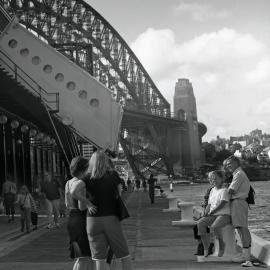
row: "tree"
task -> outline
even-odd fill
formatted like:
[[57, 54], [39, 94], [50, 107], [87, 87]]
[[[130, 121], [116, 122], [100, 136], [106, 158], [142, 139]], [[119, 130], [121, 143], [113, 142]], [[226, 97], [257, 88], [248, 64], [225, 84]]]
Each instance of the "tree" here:
[[205, 143], [204, 141], [203, 146], [205, 153], [205, 157], [207, 162], [211, 162], [215, 156], [216, 155], [215, 146], [213, 144], [206, 142]]

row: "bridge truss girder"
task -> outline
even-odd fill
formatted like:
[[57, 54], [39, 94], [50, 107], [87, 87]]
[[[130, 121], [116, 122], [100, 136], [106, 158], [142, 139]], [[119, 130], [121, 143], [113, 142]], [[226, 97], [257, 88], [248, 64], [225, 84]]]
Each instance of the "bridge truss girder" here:
[[[53, 46], [56, 44], [62, 44], [75, 42], [80, 43], [92, 44], [93, 48], [93, 73], [95, 77], [113, 91], [116, 99], [124, 105], [131, 103], [141, 109], [150, 113], [165, 116], [170, 116], [170, 105], [162, 95], [138, 59], [126, 43], [114, 28], [95, 10], [89, 5], [81, 0], [34, 0], [30, 1], [22, 0], [0, 0], [1, 3], [7, 8], [9, 12], [17, 15], [23, 24]], [[80, 65], [87, 70], [83, 60]]]
[[[0, 2], [11, 14], [15, 14], [19, 19], [21, 23], [25, 25], [27, 29], [36, 33], [39, 38], [53, 46], [70, 59], [91, 74], [102, 83], [111, 89], [113, 97], [126, 108], [131, 108], [134, 110], [151, 115], [156, 115], [162, 117], [170, 117], [170, 105], [160, 92], [138, 59], [127, 44], [113, 27], [95, 10], [89, 5], [81, 0], [0, 0]], [[159, 147], [154, 154], [150, 149], [144, 150], [149, 153], [144, 156], [145, 160], [139, 159], [133, 156], [129, 151], [136, 146], [131, 146], [126, 142], [124, 138], [120, 139], [123, 148], [133, 170], [139, 176], [143, 176], [150, 171], [160, 171], [174, 174], [166, 152], [160, 146], [160, 127], [148, 125], [148, 131], [151, 135], [153, 140]], [[92, 53], [90, 57], [88, 47], [91, 45]], [[136, 166], [144, 168], [142, 173]], [[122, 134], [125, 129], [125, 125], [122, 125]], [[165, 129], [168, 126], [164, 124]]]

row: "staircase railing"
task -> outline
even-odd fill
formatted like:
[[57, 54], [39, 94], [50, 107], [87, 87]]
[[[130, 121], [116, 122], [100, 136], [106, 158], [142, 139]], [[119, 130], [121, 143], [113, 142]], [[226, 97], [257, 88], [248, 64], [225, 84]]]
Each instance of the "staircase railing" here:
[[36, 82], [30, 77], [7, 56], [4, 52], [0, 51], [0, 66], [9, 73], [13, 76], [17, 83], [21, 84], [22, 85], [26, 88], [32, 93], [41, 99], [41, 101], [47, 105], [50, 109], [51, 112], [55, 113], [59, 112], [59, 93], [55, 92], [54, 93], [50, 93], [45, 90]]

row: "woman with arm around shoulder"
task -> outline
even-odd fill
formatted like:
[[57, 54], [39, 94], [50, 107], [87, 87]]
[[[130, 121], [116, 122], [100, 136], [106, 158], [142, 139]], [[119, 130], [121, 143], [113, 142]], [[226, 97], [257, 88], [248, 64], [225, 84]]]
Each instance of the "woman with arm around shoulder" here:
[[[69, 212], [69, 216], [67, 225], [67, 229], [69, 234], [70, 242], [70, 249], [71, 253], [69, 257], [77, 259], [74, 265], [74, 269], [83, 269], [83, 265], [87, 264], [91, 264], [91, 254], [87, 235], [86, 230], [86, 216], [87, 208], [90, 212], [94, 213], [96, 209], [94, 205], [89, 201], [87, 200], [86, 196], [85, 183], [81, 180], [87, 172], [88, 166], [88, 159], [79, 156], [72, 159], [70, 166], [70, 171], [73, 177], [73, 178], [68, 181], [65, 186], [65, 200], [66, 206]], [[89, 268], [91, 269], [91, 265]]]
[[89, 162], [89, 167], [90, 179], [87, 179], [86, 184], [86, 190], [90, 192], [93, 198], [92, 203], [97, 207], [97, 211], [94, 213], [87, 212], [87, 232], [93, 260], [96, 261], [96, 270], [106, 270], [106, 260], [108, 247], [111, 248], [117, 259], [121, 259], [122, 267], [123, 270], [132, 270], [131, 260], [126, 239], [125, 239], [119, 218], [117, 217], [116, 198], [116, 190], [119, 185], [119, 178], [111, 171], [106, 154], [101, 151], [95, 151], [93, 154]]

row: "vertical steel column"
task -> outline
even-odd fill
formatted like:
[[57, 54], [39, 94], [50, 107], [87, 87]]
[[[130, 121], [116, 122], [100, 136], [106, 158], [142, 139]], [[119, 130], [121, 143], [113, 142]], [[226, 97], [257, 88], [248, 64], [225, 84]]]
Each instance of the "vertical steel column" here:
[[16, 146], [15, 135], [15, 131], [18, 127], [19, 126], [19, 122], [17, 120], [13, 120], [11, 123], [12, 139], [12, 144], [13, 160], [13, 175], [15, 183], [18, 185], [17, 180], [17, 174], [16, 157]]
[[6, 137], [5, 130], [5, 125], [7, 122], [7, 116], [3, 115], [1, 115], [0, 118], [0, 124], [2, 124], [3, 141], [3, 146], [4, 162], [4, 178], [6, 181], [7, 175], [7, 166], [6, 149], [6, 139], [5, 135]]

